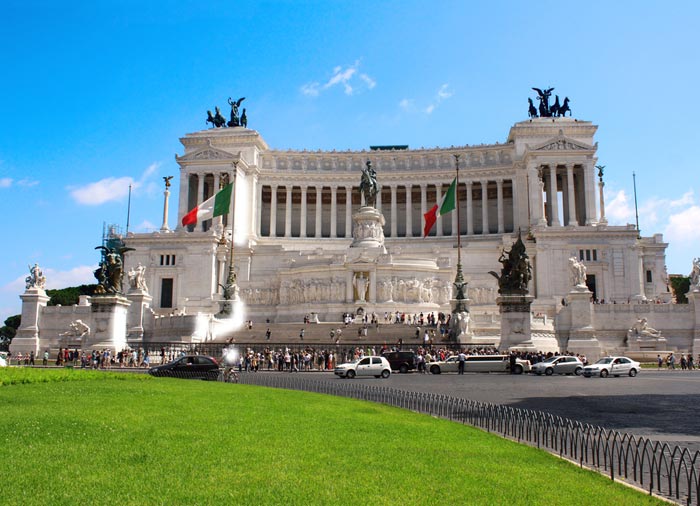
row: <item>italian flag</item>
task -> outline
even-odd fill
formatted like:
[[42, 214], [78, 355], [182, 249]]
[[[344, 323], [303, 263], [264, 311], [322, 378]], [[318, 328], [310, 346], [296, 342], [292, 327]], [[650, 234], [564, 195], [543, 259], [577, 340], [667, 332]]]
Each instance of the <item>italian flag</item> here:
[[233, 183], [230, 183], [214, 195], [202, 203], [196, 206], [182, 217], [182, 226], [194, 225], [200, 222], [208, 220], [214, 217], [223, 215], [229, 212], [233, 187]]
[[446, 214], [452, 211], [456, 208], [456, 178], [455, 178], [446, 193], [442, 197], [441, 201], [424, 214], [425, 223], [424, 228], [424, 237], [427, 237], [435, 223], [438, 217]]

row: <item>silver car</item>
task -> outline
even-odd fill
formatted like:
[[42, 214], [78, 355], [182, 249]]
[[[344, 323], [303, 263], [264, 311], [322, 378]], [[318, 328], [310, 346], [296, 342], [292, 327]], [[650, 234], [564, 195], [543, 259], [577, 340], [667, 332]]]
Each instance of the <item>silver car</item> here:
[[335, 367], [334, 373], [341, 378], [351, 378], [365, 376], [373, 376], [376, 378], [388, 378], [391, 373], [391, 367], [389, 362], [385, 357], [375, 356], [367, 356], [353, 362], [341, 364]]
[[581, 375], [583, 371], [584, 366], [580, 359], [574, 356], [552, 356], [541, 362], [537, 363], [532, 366], [532, 372], [533, 372], [539, 375], [543, 374], [547, 375], [560, 374], [570, 374]]
[[614, 356], [602, 358], [595, 363], [591, 365], [586, 366], [583, 371], [583, 376], [587, 377], [596, 376], [604, 378], [610, 375], [616, 376], [624, 375], [628, 375], [632, 377], [636, 376], [640, 369], [640, 363], [626, 357]]

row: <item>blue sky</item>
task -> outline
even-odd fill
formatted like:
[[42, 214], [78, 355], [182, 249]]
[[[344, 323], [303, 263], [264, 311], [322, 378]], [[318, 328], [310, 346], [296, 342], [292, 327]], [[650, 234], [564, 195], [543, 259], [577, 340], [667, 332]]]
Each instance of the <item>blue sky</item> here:
[[666, 255], [669, 273], [688, 274], [693, 256], [700, 256], [700, 178], [697, 171], [700, 49], [697, 36], [700, 8], [698, 2], [531, 2], [495, 1], [474, 5], [467, 1], [395, 2], [335, 1], [143, 2], [48, 2], [4, 1], [0, 27], [2, 74], [0, 81], [0, 205], [8, 225], [0, 254], [0, 321], [18, 312], [28, 264], [37, 262], [45, 269], [49, 289], [92, 282], [104, 223], [126, 225], [128, 186], [133, 185], [130, 231], [159, 229], [162, 221], [162, 176], [180, 174], [173, 155], [182, 153], [179, 136], [205, 128], [206, 110], [218, 105], [226, 112], [226, 98], [245, 96], [249, 127], [258, 130], [271, 147], [282, 149], [362, 149], [374, 144], [408, 144], [411, 148], [505, 142], [510, 126], [527, 118], [527, 97], [536, 97], [531, 87], [555, 87], [555, 93], [570, 97], [574, 117], [598, 124], [599, 163], [606, 166], [606, 213], [611, 224], [634, 223], [633, 171], [636, 177], [642, 235], [661, 233], [670, 244]]

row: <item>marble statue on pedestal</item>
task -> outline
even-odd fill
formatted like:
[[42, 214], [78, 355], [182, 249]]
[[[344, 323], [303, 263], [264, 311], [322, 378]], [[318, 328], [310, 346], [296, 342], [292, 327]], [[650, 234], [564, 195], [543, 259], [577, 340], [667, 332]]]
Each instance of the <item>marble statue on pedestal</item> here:
[[690, 292], [696, 292], [700, 291], [700, 258], [694, 258], [692, 270], [689, 276], [690, 280]]
[[42, 270], [36, 262], [33, 266], [29, 266], [30, 275], [25, 278], [26, 285], [26, 289], [36, 288], [43, 289], [45, 288], [46, 279], [44, 275]]
[[587, 269], [585, 265], [581, 262], [574, 256], [569, 258], [570, 273], [572, 283], [575, 287], [582, 288], [586, 288], [586, 277]]
[[649, 326], [646, 318], [639, 318], [627, 332], [627, 337], [628, 339], [632, 338], [644, 340], [654, 339], [658, 339], [662, 337], [659, 331]]
[[148, 293], [148, 288], [145, 279], [145, 273], [146, 267], [139, 262], [137, 266], [133, 268], [128, 271], [128, 277], [131, 290], [140, 290]]
[[353, 285], [357, 292], [357, 300], [360, 302], [366, 302], [366, 296], [369, 283], [369, 279], [364, 276], [364, 273], [360, 272], [354, 275], [353, 280]]

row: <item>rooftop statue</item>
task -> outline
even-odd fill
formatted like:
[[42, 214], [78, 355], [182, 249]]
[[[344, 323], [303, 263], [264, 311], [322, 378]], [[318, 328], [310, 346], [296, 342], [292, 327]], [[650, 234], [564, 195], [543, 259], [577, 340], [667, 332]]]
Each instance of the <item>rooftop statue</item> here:
[[528, 114], [530, 118], [534, 118], [538, 117], [565, 117], [568, 111], [571, 117], [571, 110], [569, 106], [569, 98], [565, 96], [563, 103], [560, 104], [558, 95], [555, 95], [555, 102], [550, 107], [549, 100], [554, 89], [555, 88], [547, 88], [543, 90], [541, 88], [531, 88], [538, 93], [539, 106], [536, 109], [530, 97], [528, 100], [529, 105], [528, 110]]
[[243, 100], [245, 100], [245, 97], [240, 97], [237, 101], [233, 101], [229, 96], [228, 102], [231, 107], [231, 111], [230, 118], [231, 118], [227, 125], [229, 127], [234, 127], [241, 126], [239, 115], [239, 108]]
[[25, 278], [26, 289], [35, 288], [45, 289], [46, 279], [44, 275], [42, 270], [36, 262], [33, 266], [29, 266], [30, 275]]
[[125, 252], [134, 250], [134, 248], [123, 247], [115, 248], [108, 248], [104, 246], [99, 246], [94, 248], [103, 250], [103, 257], [99, 267], [94, 271], [94, 275], [98, 282], [98, 286], [95, 291], [96, 294], [122, 294], [122, 282], [124, 261], [123, 256]]
[[377, 182], [377, 177], [376, 173], [369, 160], [366, 163], [366, 169], [362, 169], [362, 175], [359, 189], [365, 199], [365, 205], [371, 207], [375, 207], [376, 201], [376, 196], [380, 188]]
[[571, 274], [571, 280], [573, 285], [577, 287], [586, 287], [586, 279], [587, 269], [585, 265], [581, 262], [574, 256], [569, 258], [569, 262]]
[[222, 115], [218, 106], [215, 107], [216, 114], [214, 116], [209, 109], [207, 112], [208, 116], [206, 120], [207, 123], [212, 123], [212, 126], [216, 128], [224, 127], [226, 124], [226, 120]]
[[503, 251], [499, 260], [502, 264], [502, 269], [500, 275], [493, 271], [488, 272], [498, 280], [499, 288], [499, 293], [503, 295], [528, 295], [528, 284], [532, 276], [531, 266], [519, 231], [518, 238], [509, 252]]
[[690, 290], [688, 290], [692, 292], [696, 292], [700, 291], [700, 258], [694, 258], [693, 262], [693, 266], [691, 272], [689, 276], [690, 280]]

